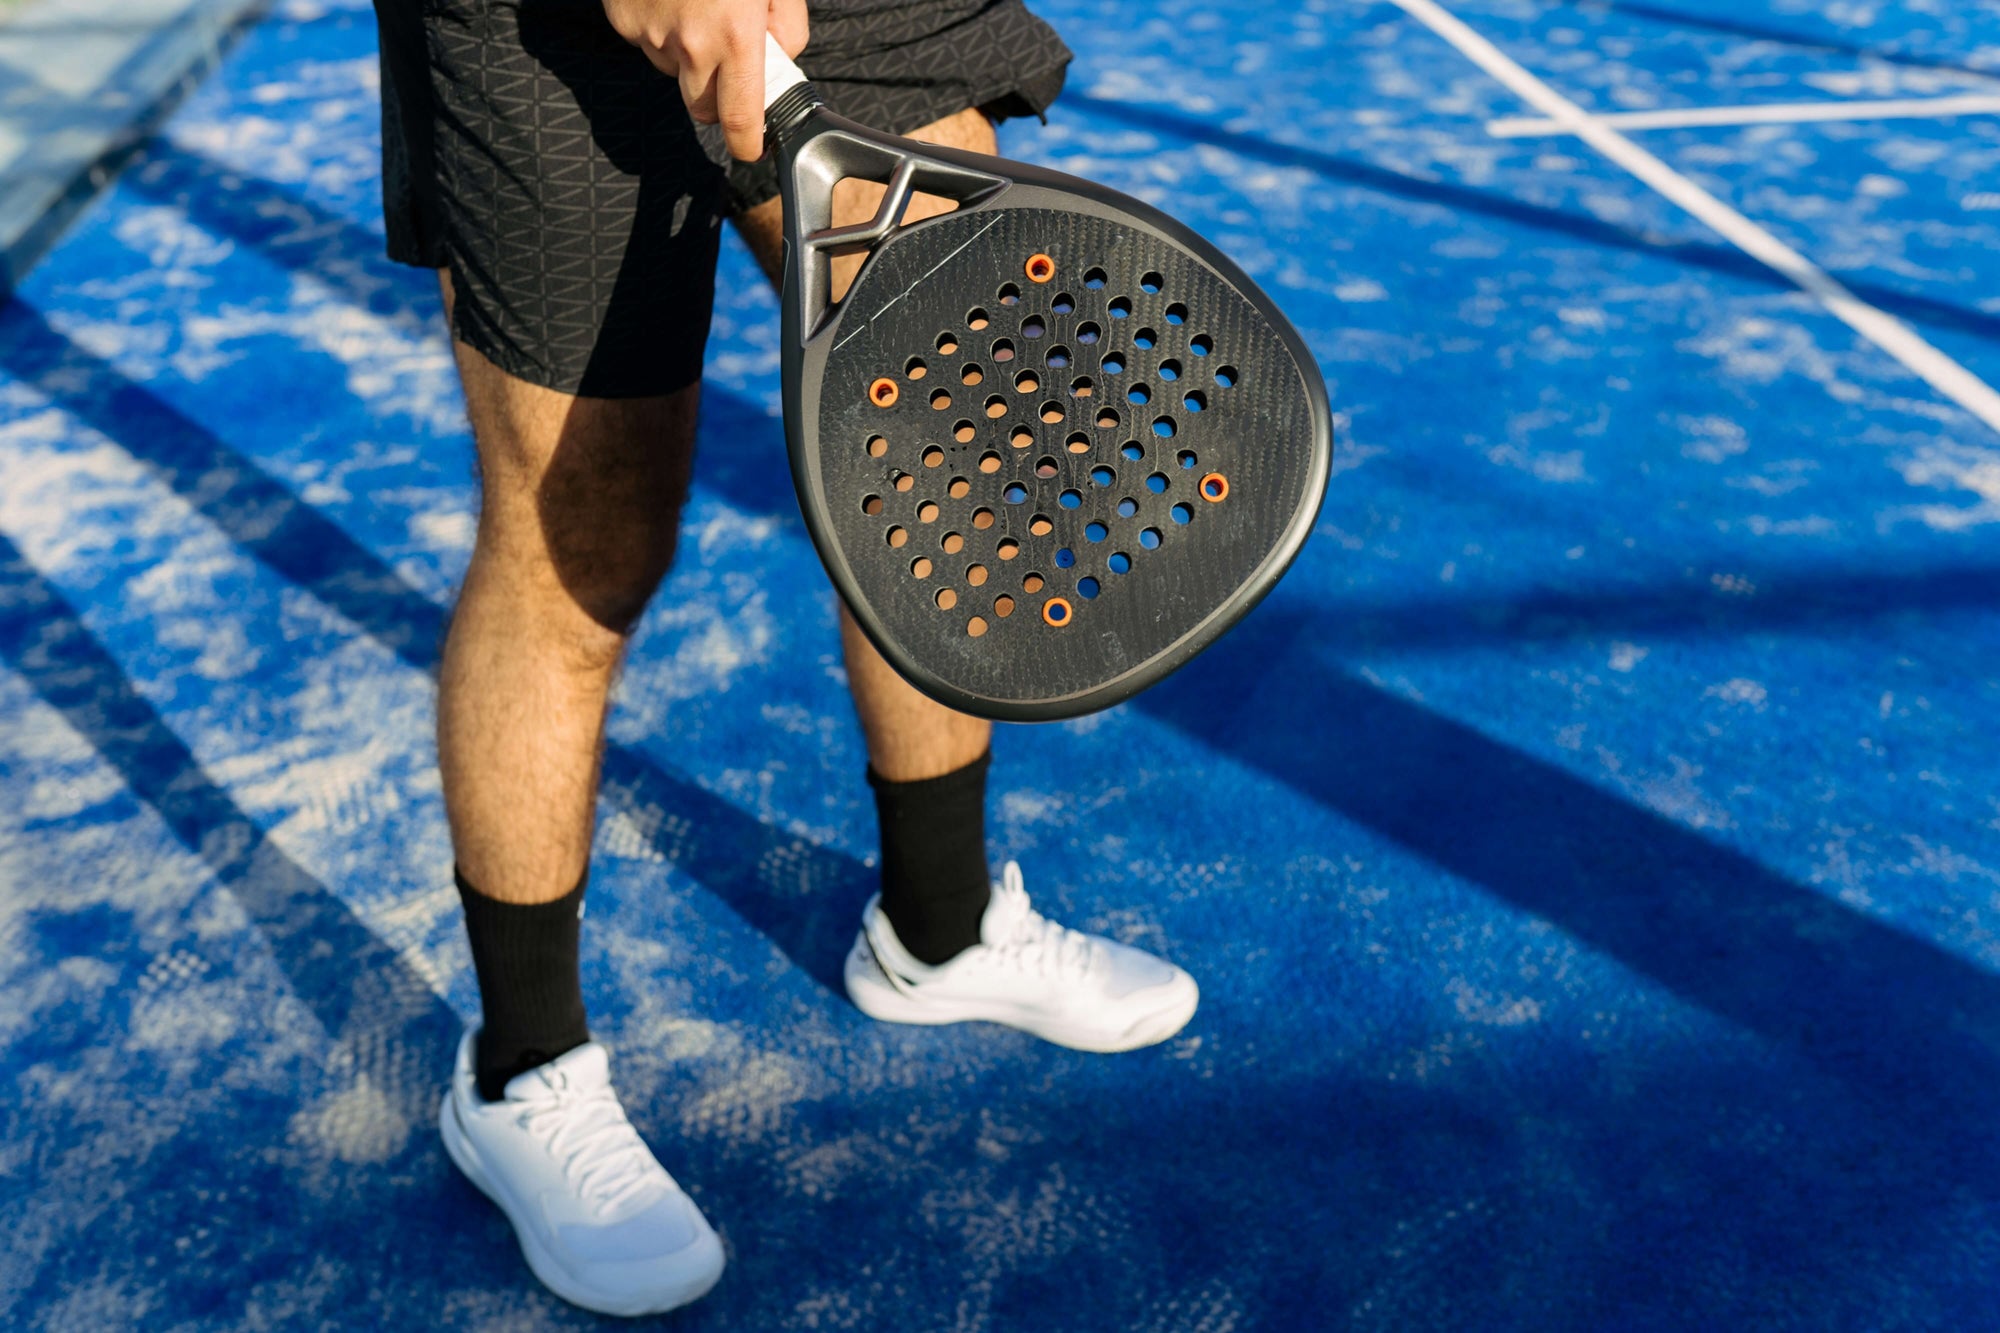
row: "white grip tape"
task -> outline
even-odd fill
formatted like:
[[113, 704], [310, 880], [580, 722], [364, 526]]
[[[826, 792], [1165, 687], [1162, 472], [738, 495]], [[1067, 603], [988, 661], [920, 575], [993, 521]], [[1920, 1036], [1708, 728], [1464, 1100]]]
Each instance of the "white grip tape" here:
[[778, 98], [798, 84], [807, 82], [806, 76], [781, 47], [774, 36], [767, 32], [764, 68], [764, 108], [767, 112]]

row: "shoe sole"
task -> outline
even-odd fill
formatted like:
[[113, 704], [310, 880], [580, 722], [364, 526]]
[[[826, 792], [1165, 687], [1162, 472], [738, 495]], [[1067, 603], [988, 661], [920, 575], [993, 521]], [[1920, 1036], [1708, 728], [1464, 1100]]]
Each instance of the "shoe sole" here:
[[440, 1131], [448, 1157], [469, 1182], [497, 1206], [508, 1219], [530, 1269], [543, 1284], [565, 1301], [596, 1313], [629, 1317], [665, 1313], [700, 1299], [719, 1282], [725, 1261], [719, 1240], [710, 1231], [693, 1243], [712, 1267], [684, 1284], [624, 1301], [607, 1298], [578, 1284], [544, 1247], [532, 1228], [520, 1224], [508, 1199], [485, 1172], [475, 1148], [458, 1120], [452, 1092], [445, 1092], [440, 1109]]
[[[1158, 1044], [1179, 1032], [1192, 1017], [1199, 1004], [1198, 988], [1182, 1002], [1144, 1015], [1117, 1033], [1038, 1019], [1030, 1015], [1004, 1016], [995, 1012], [991, 1005], [972, 1001], [912, 1000], [887, 982], [869, 975], [878, 965], [863, 936], [859, 938], [844, 973], [845, 988], [852, 1002], [866, 1015], [881, 1021], [930, 1026], [972, 1021], [991, 1022], [1021, 1030], [1058, 1045], [1091, 1053], [1118, 1053]], [[865, 961], [860, 969], [855, 966], [857, 957]]]

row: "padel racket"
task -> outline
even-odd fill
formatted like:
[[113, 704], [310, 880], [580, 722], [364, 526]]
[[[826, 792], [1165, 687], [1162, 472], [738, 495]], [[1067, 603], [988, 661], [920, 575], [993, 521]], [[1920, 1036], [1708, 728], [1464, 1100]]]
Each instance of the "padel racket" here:
[[[782, 297], [785, 424], [791, 468], [807, 527], [837, 590], [882, 656], [920, 691], [958, 711], [1009, 721], [1055, 720], [1105, 708], [1153, 684], [1216, 640], [1272, 588], [1309, 535], [1329, 476], [1332, 442], [1327, 390], [1304, 343], [1259, 287], [1208, 242], [1155, 208], [1079, 178], [872, 131], [829, 112], [796, 66], [767, 42], [766, 136], [779, 168], [786, 244]], [[835, 229], [832, 192], [843, 177], [882, 182], [888, 191], [872, 222]], [[900, 220], [915, 191], [957, 201], [957, 211], [904, 226]], [[867, 256], [841, 302], [831, 302], [830, 260], [857, 251]]]

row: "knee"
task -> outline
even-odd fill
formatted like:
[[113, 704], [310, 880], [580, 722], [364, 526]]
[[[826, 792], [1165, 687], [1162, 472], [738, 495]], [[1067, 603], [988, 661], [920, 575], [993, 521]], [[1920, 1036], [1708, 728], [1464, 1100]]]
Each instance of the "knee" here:
[[677, 547], [679, 498], [671, 506], [649, 512], [636, 503], [571, 505], [545, 499], [540, 508], [541, 529], [550, 569], [566, 597], [596, 626], [622, 640], [634, 627], [671, 566]]

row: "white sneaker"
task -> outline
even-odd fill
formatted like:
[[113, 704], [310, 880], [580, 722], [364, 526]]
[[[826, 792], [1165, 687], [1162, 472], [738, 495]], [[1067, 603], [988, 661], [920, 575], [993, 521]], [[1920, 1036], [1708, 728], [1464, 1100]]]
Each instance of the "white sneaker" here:
[[441, 1104], [440, 1127], [446, 1150], [458, 1168], [508, 1215], [531, 1270], [559, 1297], [601, 1314], [636, 1315], [668, 1311], [701, 1297], [716, 1283], [725, 1265], [721, 1243], [699, 1210], [652, 1154], [628, 1120], [610, 1084], [607, 1050], [593, 1041], [508, 1082], [503, 1100], [485, 1103], [476, 1091], [473, 1032], [461, 1041], [452, 1083]]
[[859, 1009], [878, 1020], [937, 1025], [975, 1019], [1007, 1024], [1067, 1047], [1100, 1053], [1127, 1050], [1161, 1042], [1181, 1029], [1192, 1016], [1200, 999], [1196, 983], [1185, 971], [1139, 949], [1065, 928], [1032, 909], [1017, 863], [1008, 862], [983, 917], [980, 942], [940, 966], [926, 965], [907, 952], [875, 898], [864, 911], [863, 927], [844, 965], [846, 989]]

